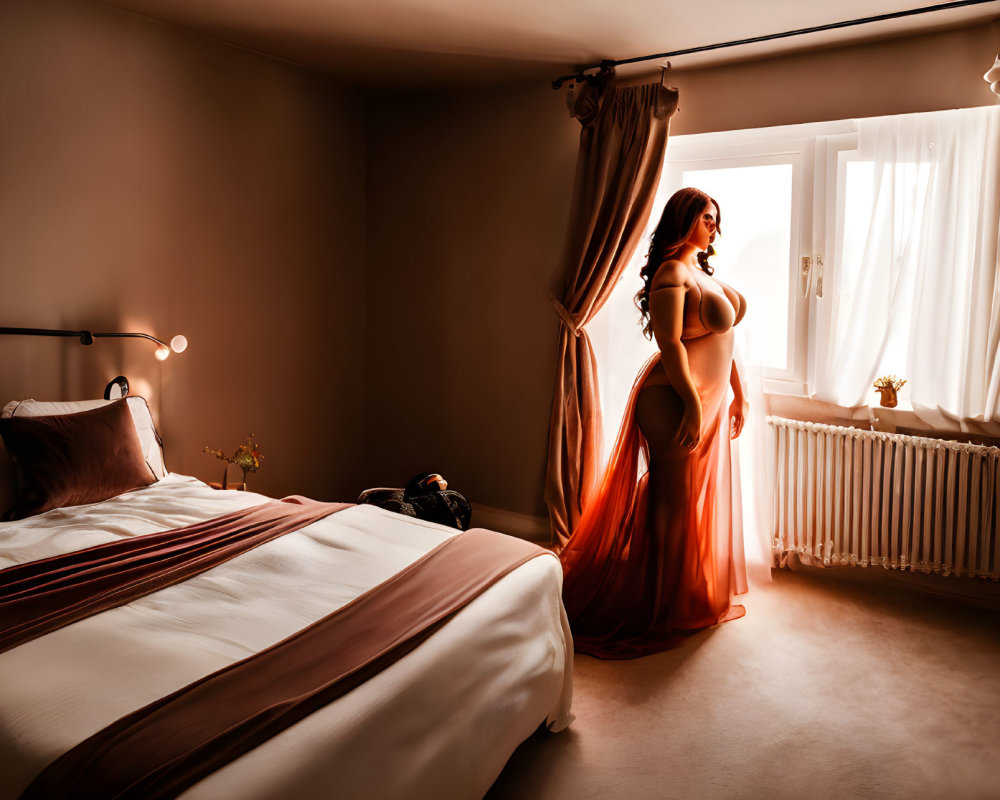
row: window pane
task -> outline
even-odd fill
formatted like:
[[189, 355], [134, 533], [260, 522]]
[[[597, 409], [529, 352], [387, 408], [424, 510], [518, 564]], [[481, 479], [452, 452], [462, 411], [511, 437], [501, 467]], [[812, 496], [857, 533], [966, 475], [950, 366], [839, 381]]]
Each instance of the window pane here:
[[712, 169], [686, 170], [683, 174], [683, 184], [701, 189], [716, 199], [721, 209], [723, 234], [716, 241], [717, 254], [713, 259], [717, 277], [747, 296], [748, 312], [742, 324], [746, 338], [748, 360], [765, 368], [787, 369], [789, 352], [789, 266], [791, 239], [791, 212], [793, 169], [791, 163]]

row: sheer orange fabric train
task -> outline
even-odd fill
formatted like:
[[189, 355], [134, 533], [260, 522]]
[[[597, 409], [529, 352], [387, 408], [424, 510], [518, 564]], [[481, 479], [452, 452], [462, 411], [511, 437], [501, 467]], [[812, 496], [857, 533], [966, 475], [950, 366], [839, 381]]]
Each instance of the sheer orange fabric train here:
[[[659, 353], [648, 362], [635, 382], [612, 456], [601, 483], [589, 501], [580, 522], [560, 556], [564, 567], [564, 599], [577, 651], [605, 658], [632, 658], [674, 647], [694, 631], [744, 615], [744, 607], [732, 604], [732, 595], [747, 592], [739, 511], [733, 512], [728, 407], [722, 370], [712, 368], [713, 378], [698, 385], [705, 411], [701, 440], [696, 449], [657, 467], [657, 491], [650, 498], [650, 471], [639, 476], [640, 452], [644, 463], [650, 464], [650, 448], [639, 427], [644, 405], [653, 405], [653, 415], [671, 416], [658, 407], [672, 390], [669, 386], [647, 386], [647, 379], [660, 364]], [[709, 345], [733, 335], [726, 337], [707, 336], [695, 341]], [[691, 354], [693, 364], [699, 361], [696, 345]], [[721, 353], [712, 353], [709, 360], [717, 362]]]

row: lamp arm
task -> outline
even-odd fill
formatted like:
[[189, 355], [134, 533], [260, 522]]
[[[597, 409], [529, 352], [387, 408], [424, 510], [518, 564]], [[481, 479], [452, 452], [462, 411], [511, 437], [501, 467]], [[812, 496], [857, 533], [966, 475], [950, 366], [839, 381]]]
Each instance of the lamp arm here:
[[120, 333], [114, 332], [107, 332], [103, 333], [92, 333], [93, 338], [124, 338], [128, 337], [139, 338], [143, 338], [151, 341], [159, 345], [169, 347], [168, 343], [156, 337], [149, 334], [136, 332], [124, 332]]

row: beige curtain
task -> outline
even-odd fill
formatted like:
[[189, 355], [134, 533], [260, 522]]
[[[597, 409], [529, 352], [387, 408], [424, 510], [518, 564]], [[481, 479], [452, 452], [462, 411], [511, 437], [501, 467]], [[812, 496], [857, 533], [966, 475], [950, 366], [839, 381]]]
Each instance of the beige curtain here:
[[554, 544], [564, 546], [579, 518], [584, 504], [596, 481], [602, 427], [594, 352], [585, 327], [603, 305], [633, 255], [648, 222], [664, 158], [670, 118], [677, 108], [678, 92], [656, 82], [622, 87], [605, 79], [586, 84], [572, 102], [571, 110], [583, 126], [561, 289], [551, 298], [562, 323], [559, 335], [557, 369], [550, 428], [545, 498], [549, 511]]

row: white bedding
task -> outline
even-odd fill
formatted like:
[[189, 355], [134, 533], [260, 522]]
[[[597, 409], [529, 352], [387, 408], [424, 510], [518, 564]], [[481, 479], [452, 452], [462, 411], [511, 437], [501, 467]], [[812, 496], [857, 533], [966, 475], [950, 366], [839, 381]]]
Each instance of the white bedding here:
[[[186, 800], [352, 798], [478, 798], [484, 794], [515, 747], [543, 721], [554, 731], [570, 723], [572, 642], [560, 598], [561, 566], [555, 557], [541, 556], [526, 563], [481, 595], [425, 643], [374, 678], [195, 785], [182, 795]], [[132, 710], [288, 636], [389, 577], [456, 532], [367, 506], [356, 506], [273, 541], [186, 582], [77, 623], [0, 654], [0, 799], [14, 798], [43, 767], [78, 742]], [[26, 520], [0, 524], [0, 568], [74, 550], [122, 537], [182, 526], [267, 500], [253, 493], [214, 491], [195, 479], [171, 474], [149, 487], [97, 504], [57, 510]]]

